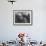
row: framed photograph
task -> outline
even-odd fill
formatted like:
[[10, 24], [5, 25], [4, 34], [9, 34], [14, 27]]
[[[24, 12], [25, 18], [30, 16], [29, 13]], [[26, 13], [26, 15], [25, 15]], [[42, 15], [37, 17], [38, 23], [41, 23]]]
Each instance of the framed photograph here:
[[23, 25], [28, 24], [32, 24], [32, 10], [13, 10], [13, 24], [17, 24], [18, 26], [18, 24], [22, 25], [25, 24]]

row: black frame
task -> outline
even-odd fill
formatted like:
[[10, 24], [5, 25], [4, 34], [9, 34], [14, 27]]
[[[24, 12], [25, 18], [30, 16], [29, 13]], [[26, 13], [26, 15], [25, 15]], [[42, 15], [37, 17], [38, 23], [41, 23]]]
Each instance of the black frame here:
[[[13, 10], [13, 25], [32, 25], [33, 23], [33, 11], [31, 10]], [[21, 23], [23, 24], [19, 23], [15, 23], [14, 19], [15, 20], [14, 16], [15, 18], [15, 12], [17, 12], [18, 11], [30, 11], [31, 15], [30, 14], [31, 19], [30, 20], [31, 22], [27, 24], [28, 23]]]

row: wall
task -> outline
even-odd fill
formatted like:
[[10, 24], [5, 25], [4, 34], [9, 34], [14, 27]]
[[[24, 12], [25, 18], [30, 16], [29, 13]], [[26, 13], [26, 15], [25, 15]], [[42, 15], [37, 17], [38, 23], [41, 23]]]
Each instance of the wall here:
[[[15, 40], [15, 39], [17, 36], [18, 32], [25, 32], [31, 35], [30, 37], [33, 39], [38, 41], [43, 40], [43, 41], [46, 40], [46, 0], [17, 0], [16, 3], [15, 2], [13, 6], [10, 2], [9, 2], [6, 0], [0, 0], [0, 40], [12, 40], [10, 39], [14, 40]], [[22, 9], [27, 10], [25, 9], [31, 10], [32, 8], [33, 12], [33, 25], [31, 26], [14, 26], [13, 23], [13, 10], [21, 10]]]

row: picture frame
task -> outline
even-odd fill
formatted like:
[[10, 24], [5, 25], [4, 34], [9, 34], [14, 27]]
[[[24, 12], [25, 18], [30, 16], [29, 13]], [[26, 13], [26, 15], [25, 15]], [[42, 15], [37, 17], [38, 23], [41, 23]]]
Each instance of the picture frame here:
[[32, 22], [33, 18], [33, 14], [32, 10], [13, 10], [13, 25], [32, 25], [33, 21]]

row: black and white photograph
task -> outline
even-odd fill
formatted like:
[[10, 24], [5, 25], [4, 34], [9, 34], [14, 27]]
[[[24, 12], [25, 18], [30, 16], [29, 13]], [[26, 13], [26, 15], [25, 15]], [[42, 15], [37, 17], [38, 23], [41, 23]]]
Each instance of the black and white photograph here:
[[13, 24], [31, 24], [31, 19], [32, 13], [31, 15], [32, 11], [33, 10], [14, 10], [13, 13]]

